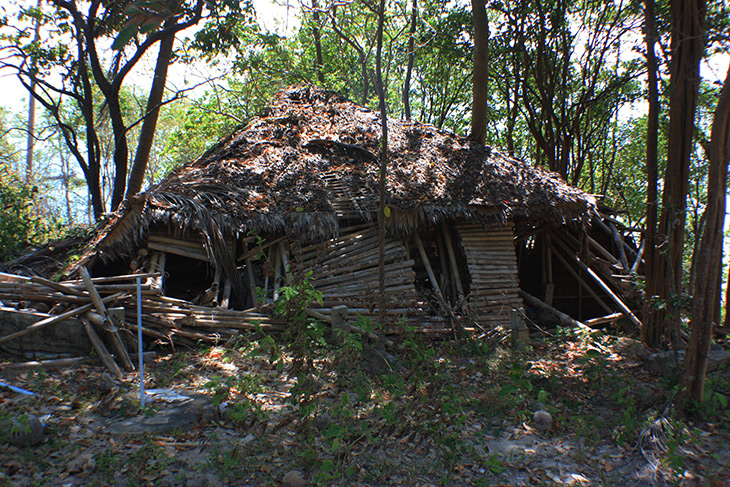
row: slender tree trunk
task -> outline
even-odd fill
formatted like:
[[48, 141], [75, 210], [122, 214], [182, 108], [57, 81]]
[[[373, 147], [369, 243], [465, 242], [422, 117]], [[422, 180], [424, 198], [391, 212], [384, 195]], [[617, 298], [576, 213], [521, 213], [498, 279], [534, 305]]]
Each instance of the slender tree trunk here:
[[473, 94], [471, 134], [472, 139], [481, 144], [485, 144], [486, 140], [488, 101], [488, 56], [489, 28], [485, 0], [472, 0], [473, 27], [474, 31], [473, 66], [472, 89]]
[[[655, 50], [656, 37], [655, 0], [645, 0], [645, 36], [648, 79], [648, 106], [646, 152], [647, 192], [645, 244], [644, 260], [645, 264], [644, 276], [652, 275], [656, 254], [655, 250], [656, 240], [655, 242], [658, 208], [658, 141], [659, 123], [658, 66]], [[647, 298], [644, 305], [643, 316], [642, 339], [648, 343], [656, 343], [658, 338], [655, 334], [656, 329], [650, 331], [646, 326], [649, 321], [649, 316], [651, 301]]]
[[414, 47], [415, 43], [415, 35], [418, 17], [418, 0], [413, 0], [412, 5], [412, 9], [410, 23], [411, 21], [408, 43], [408, 63], [403, 88], [402, 99], [404, 107], [404, 116], [406, 120], [411, 120], [410, 95], [410, 83], [415, 57]]
[[379, 190], [379, 209], [378, 216], [379, 238], [379, 303], [379, 318], [382, 325], [385, 321], [386, 312], [385, 279], [385, 268], [384, 264], [385, 248], [386, 195], [386, 185], [388, 154], [388, 133], [386, 100], [382, 76], [382, 55], [383, 33], [386, 0], [381, 0], [378, 13], [376, 60], [376, 86], [378, 94], [382, 132], [380, 151]]
[[690, 339], [684, 366], [681, 391], [685, 404], [690, 402], [701, 403], [704, 398], [704, 388], [716, 306], [716, 302], [720, 299], [721, 289], [718, 285], [718, 277], [722, 268], [722, 249], [724, 237], [724, 223], [728, 165], [730, 158], [730, 66], [729, 66], [714, 115], [711, 132], [707, 200], [707, 206], [704, 214], [705, 222], [701, 244], [695, 257], [696, 279], [694, 289]]
[[126, 195], [127, 199], [141, 191], [144, 178], [153, 144], [167, 77], [168, 70], [172, 57], [175, 35], [171, 34], [161, 38], [153, 80], [148, 99], [145, 117], [141, 128], [135, 157], [127, 185]]
[[705, 5], [705, 0], [673, 0], [672, 7], [671, 67], [669, 112], [670, 118], [668, 139], [669, 143], [667, 164], [662, 201], [662, 212], [656, 237], [658, 254], [654, 258], [652, 273], [647, 276], [647, 299], [663, 301], [664, 307], [650, 307], [643, 334], [651, 347], [660, 345], [663, 337], [669, 336], [673, 347], [679, 347], [680, 310], [671, 305], [682, 290], [682, 276], [686, 202], [689, 180], [689, 166], [694, 130], [694, 119], [699, 83], [699, 65], [703, 54]]
[[[35, 123], [35, 111], [36, 100], [34, 95], [36, 84], [35, 80], [36, 68], [35, 60], [33, 60], [31, 68], [30, 87], [30, 91], [28, 107], [27, 137], [26, 150], [26, 168], [25, 183], [29, 185], [32, 184], [34, 172], [34, 155], [35, 135], [34, 131]], [[40, 17], [35, 19], [34, 34], [34, 42], [38, 42], [40, 34]], [[36, 8], [40, 12], [41, 4], [41, 0], [38, 0]]]
[[320, 86], [324, 87], [325, 81], [323, 68], [324, 68], [321, 40], [321, 34], [319, 9], [317, 0], [312, 0], [312, 11], [313, 25], [312, 30], [315, 48], [317, 76]]
[[730, 328], [730, 269], [729, 271], [729, 276], [728, 281], [726, 284], [725, 307], [725, 316], [723, 326], [725, 329]]

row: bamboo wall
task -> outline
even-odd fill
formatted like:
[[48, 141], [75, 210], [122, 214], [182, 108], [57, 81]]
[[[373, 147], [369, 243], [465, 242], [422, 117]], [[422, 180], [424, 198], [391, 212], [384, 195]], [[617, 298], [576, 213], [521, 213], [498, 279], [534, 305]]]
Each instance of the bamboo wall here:
[[509, 325], [512, 309], [522, 307], [523, 303], [519, 293], [519, 283], [512, 225], [494, 226], [485, 226], [478, 224], [461, 223], [456, 225], [462, 248], [466, 256], [470, 279], [470, 294], [469, 303], [471, 315], [482, 325]]
[[[329, 316], [333, 306], [344, 305], [349, 308], [351, 322], [358, 313], [377, 321], [379, 315], [377, 311], [379, 279], [378, 271], [379, 237], [377, 228], [369, 228], [342, 236], [336, 239], [302, 248], [298, 253], [298, 259], [304, 269], [312, 271], [311, 282], [315, 288], [323, 293], [323, 303], [319, 311]], [[419, 310], [415, 285], [414, 261], [408, 257], [406, 249], [402, 242], [387, 239], [385, 247], [385, 291], [388, 309], [386, 317], [386, 324], [390, 330], [399, 320], [406, 318], [409, 322], [418, 320]]]

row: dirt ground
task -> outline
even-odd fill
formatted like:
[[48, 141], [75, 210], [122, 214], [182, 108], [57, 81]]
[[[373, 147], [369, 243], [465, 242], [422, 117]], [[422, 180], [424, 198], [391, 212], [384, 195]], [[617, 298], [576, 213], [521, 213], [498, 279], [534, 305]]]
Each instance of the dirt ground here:
[[[154, 393], [154, 401], [140, 408], [137, 373], [130, 373], [122, 380], [114, 380], [101, 365], [85, 364], [63, 369], [11, 369], [5, 361], [0, 368], [0, 381], [36, 393], [28, 396], [0, 387], [0, 486], [156, 485], [165, 486], [284, 486], [319, 485], [378, 486], [604, 485], [623, 486], [677, 485], [730, 486], [730, 414], [727, 407], [730, 383], [722, 370], [713, 374], [708, 383], [708, 400], [693, 417], [678, 415], [671, 403], [677, 380], [648, 374], [642, 364], [647, 352], [633, 340], [598, 334], [589, 335], [566, 331], [532, 340], [528, 351], [514, 352], [499, 338], [433, 342], [416, 338], [407, 340], [400, 352], [369, 346], [356, 338], [332, 348], [316, 341], [306, 347], [280, 346], [284, 339], [242, 337], [225, 345], [188, 350], [166, 351], [145, 366], [145, 386]], [[17, 446], [19, 430], [30, 413], [44, 421], [44, 434], [38, 438], [20, 437], [33, 445]], [[548, 411], [553, 424], [535, 423], [533, 414], [538, 410]]]

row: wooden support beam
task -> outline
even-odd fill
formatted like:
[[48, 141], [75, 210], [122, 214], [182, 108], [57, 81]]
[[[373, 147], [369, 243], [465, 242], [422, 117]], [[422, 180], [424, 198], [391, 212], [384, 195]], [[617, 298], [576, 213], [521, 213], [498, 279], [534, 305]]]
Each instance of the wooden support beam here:
[[613, 239], [619, 254], [618, 259], [622, 266], [625, 271], [629, 273], [630, 269], [624, 248], [628, 247], [619, 234], [615, 227], [604, 222], [600, 219], [595, 219], [598, 223], [600, 227], [610, 235]]
[[272, 248], [273, 260], [273, 284], [272, 299], [275, 301], [278, 297], [278, 293], [280, 285], [281, 275], [281, 266], [282, 258], [280, 249], [279, 249], [278, 245]]
[[[577, 254], [573, 254], [573, 258], [580, 268], [586, 272], [596, 283], [627, 316], [635, 325], [641, 328], [642, 324], [641, 322], [626, 305], [598, 275], [592, 268], [583, 262]], [[558, 244], [564, 249], [568, 255], [570, 251], [564, 243], [557, 239]], [[614, 310], [606, 310], [611, 312]]]

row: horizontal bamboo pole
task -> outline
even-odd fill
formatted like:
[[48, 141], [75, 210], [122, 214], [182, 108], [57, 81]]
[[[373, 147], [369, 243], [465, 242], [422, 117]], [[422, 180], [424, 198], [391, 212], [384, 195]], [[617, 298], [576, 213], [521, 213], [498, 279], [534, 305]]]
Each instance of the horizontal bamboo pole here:
[[618, 320], [625, 317], [625, 313], [617, 312], [606, 316], [600, 317], [595, 318], [583, 321], [584, 324], [591, 327], [602, 324], [609, 323], [614, 323]]
[[[3, 343], [60, 322], [86, 312], [94, 307], [94, 303], [88, 303], [88, 304], [75, 308], [59, 315], [50, 316], [26, 327], [26, 328], [0, 338], [0, 343]], [[105, 304], [119, 299], [124, 294], [119, 292], [119, 294], [108, 296], [102, 300]]]
[[[355, 269], [362, 268], [367, 268], [377, 264], [378, 248], [363, 254], [351, 255], [335, 259], [329, 259], [314, 263], [310, 261], [304, 262], [304, 265], [318, 275], [324, 275], [339, 272], [345, 268], [351, 268]], [[405, 248], [394, 245], [386, 248], [383, 262], [388, 263], [401, 259], [406, 255]]]
[[[156, 272], [151, 272], [149, 273], [129, 274], [123, 275], [104, 277], [92, 277], [91, 281], [96, 284], [101, 284], [129, 280], [135, 281], [138, 278], [143, 279], [160, 277], [160, 273]], [[77, 280], [70, 280], [60, 281], [59, 283], [63, 285], [82, 285], [83, 283], [82, 278]]]
[[193, 250], [188, 248], [183, 248], [168, 244], [164, 244], [153, 242], [148, 242], [148, 248], [150, 249], [173, 254], [206, 262], [212, 262], [211, 257], [206, 252]]
[[[331, 254], [324, 254], [316, 259], [300, 259], [306, 266], [318, 272], [338, 268], [345, 266], [360, 265], [366, 262], [376, 262], [379, 257], [379, 247], [376, 241], [376, 245], [369, 246], [368, 248], [355, 248], [352, 252], [335, 255]], [[402, 258], [405, 254], [405, 249], [399, 244], [391, 242], [386, 244], [385, 249], [385, 257], [386, 262]]]
[[[311, 279], [311, 283], [317, 288], [341, 282], [350, 282], [353, 280], [358, 280], [365, 279], [372, 276], [377, 276], [379, 271], [377, 267], [373, 267], [352, 272], [334, 275], [323, 279], [318, 277]], [[385, 267], [386, 276], [399, 275], [414, 275], [412, 268], [414, 262], [412, 259], [401, 263], [392, 264]]]

